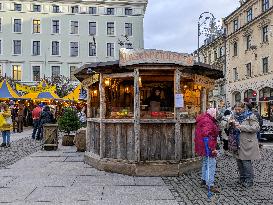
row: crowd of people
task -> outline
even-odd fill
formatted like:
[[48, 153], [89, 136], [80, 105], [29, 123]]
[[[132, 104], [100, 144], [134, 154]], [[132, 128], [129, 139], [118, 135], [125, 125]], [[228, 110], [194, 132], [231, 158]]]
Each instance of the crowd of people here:
[[[9, 104], [4, 102], [0, 103], [0, 130], [2, 134], [2, 142], [1, 147], [10, 147], [10, 138], [11, 132], [15, 133], [16, 132], [20, 133], [24, 131], [24, 127], [33, 126], [33, 129], [31, 137], [35, 140], [43, 140], [43, 125], [47, 123], [56, 123], [58, 116], [61, 116], [63, 109], [63, 107], [56, 109], [56, 106], [52, 105], [46, 105], [42, 103], [36, 104], [30, 104], [27, 106], [23, 103], [18, 103], [16, 104], [11, 100]], [[73, 107], [79, 110], [78, 115], [80, 121], [82, 126], [85, 126], [86, 122], [86, 111], [85, 107], [81, 108]]]
[[260, 138], [260, 129], [262, 125], [262, 119], [250, 103], [236, 103], [232, 109], [223, 111], [225, 112], [221, 116], [217, 109], [213, 108], [208, 109], [206, 113], [204, 113], [197, 117], [195, 141], [195, 152], [203, 158], [202, 167], [201, 186], [208, 188], [211, 192], [218, 193], [220, 192], [220, 188], [215, 186], [216, 158], [219, 156], [220, 150], [224, 150], [224, 154], [228, 154], [236, 159], [239, 176], [238, 174], [238, 184], [239, 184], [246, 188], [252, 187], [254, 183], [254, 174], [252, 162], [261, 158], [259, 142]]

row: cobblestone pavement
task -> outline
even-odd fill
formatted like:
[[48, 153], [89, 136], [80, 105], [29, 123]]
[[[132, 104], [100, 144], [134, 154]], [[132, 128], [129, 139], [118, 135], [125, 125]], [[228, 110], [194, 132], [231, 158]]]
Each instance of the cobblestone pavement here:
[[236, 204], [245, 205], [272, 205], [273, 203], [273, 149], [268, 149], [264, 148], [262, 151], [262, 160], [256, 161], [254, 162], [255, 172], [255, 183], [254, 188], [246, 189], [237, 184], [238, 178], [236, 161], [230, 156], [225, 155], [220, 157], [217, 162], [216, 185], [221, 188], [221, 193], [214, 195], [209, 201], [207, 197], [207, 191], [205, 188], [201, 188], [200, 183], [200, 171], [196, 171], [179, 177], [164, 177], [163, 180], [169, 187], [173, 195], [180, 205], [210, 204], [229, 205]]
[[32, 140], [30, 136], [32, 129], [28, 129], [22, 133], [15, 133], [11, 135], [11, 147], [8, 148], [0, 147], [0, 169], [1, 169], [13, 164], [23, 158], [31, 154], [36, 152], [41, 149], [41, 142], [39, 141]]

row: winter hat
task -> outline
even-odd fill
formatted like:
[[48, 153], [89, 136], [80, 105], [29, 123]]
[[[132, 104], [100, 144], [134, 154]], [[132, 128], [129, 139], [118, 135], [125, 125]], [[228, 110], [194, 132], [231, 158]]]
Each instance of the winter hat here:
[[230, 110], [226, 110], [224, 113], [224, 116], [231, 115], [231, 111]]
[[208, 114], [212, 116], [212, 117], [216, 119], [216, 117], [217, 109], [215, 108], [209, 108], [207, 111]]

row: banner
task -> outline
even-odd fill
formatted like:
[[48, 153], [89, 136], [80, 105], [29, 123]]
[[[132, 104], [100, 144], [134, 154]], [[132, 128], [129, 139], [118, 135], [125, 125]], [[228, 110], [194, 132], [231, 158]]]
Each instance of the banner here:
[[27, 92], [25, 93], [40, 92], [56, 92], [56, 85], [51, 86], [41, 87], [23, 85], [16, 83], [16, 90], [18, 91]]

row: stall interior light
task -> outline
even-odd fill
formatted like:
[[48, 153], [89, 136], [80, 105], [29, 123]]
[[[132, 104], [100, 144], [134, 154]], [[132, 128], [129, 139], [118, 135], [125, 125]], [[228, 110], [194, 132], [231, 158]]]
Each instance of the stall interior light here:
[[126, 87], [125, 88], [125, 93], [129, 93], [130, 91], [128, 86]]
[[111, 79], [107, 78], [106, 80], [105, 78], [104, 84], [105, 82], [105, 86], [108, 86], [106, 87], [110, 86], [110, 83]]
[[139, 87], [142, 87], [142, 80], [140, 76], [139, 79]]
[[93, 92], [93, 96], [96, 97], [97, 97], [97, 90], [94, 90]]

